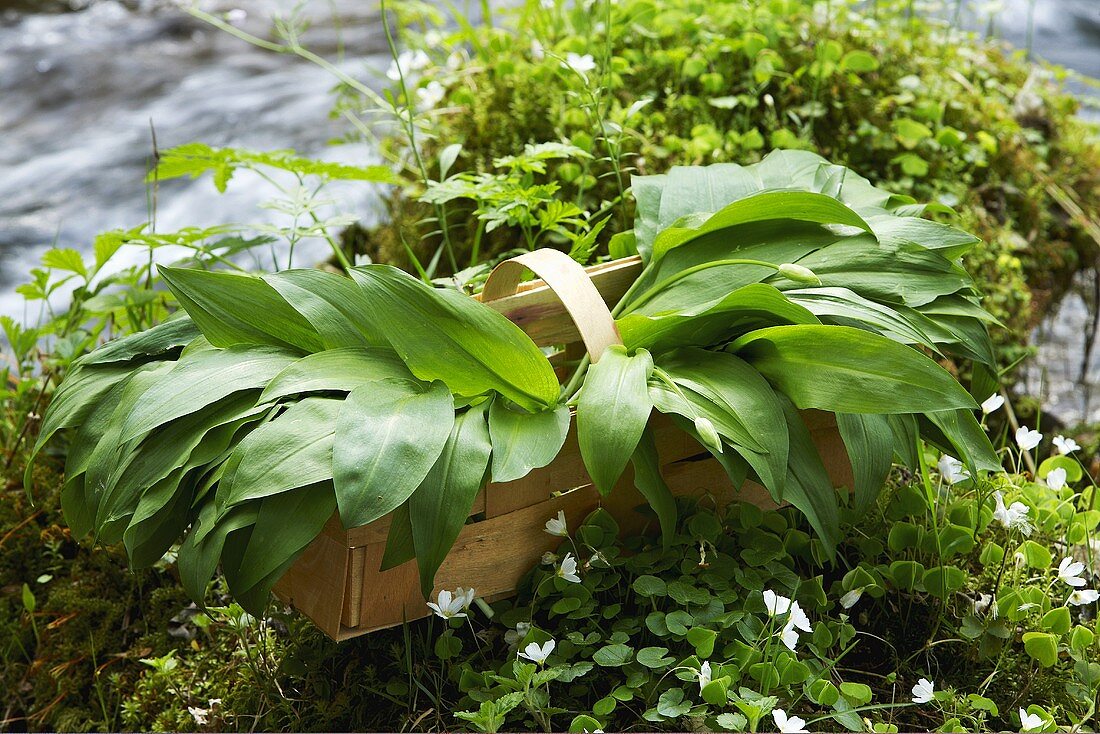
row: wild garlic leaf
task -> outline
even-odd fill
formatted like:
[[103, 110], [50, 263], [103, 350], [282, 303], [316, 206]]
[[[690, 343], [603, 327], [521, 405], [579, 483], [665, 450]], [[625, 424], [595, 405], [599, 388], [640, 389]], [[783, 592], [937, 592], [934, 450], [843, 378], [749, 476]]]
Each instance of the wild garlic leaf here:
[[621, 345], [612, 345], [605, 350], [598, 362], [589, 368], [577, 400], [577, 419], [578, 441], [582, 458], [597, 489], [605, 496], [610, 492], [624, 470], [642, 435], [653, 407], [647, 385], [653, 366], [652, 356], [646, 350], [638, 350], [632, 357]]
[[373, 314], [386, 328], [385, 336], [415, 375], [424, 381], [441, 380], [456, 394], [470, 397], [496, 391], [525, 408], [534, 411], [557, 404], [560, 387], [551, 365], [541, 351], [520, 328], [494, 310], [459, 292], [435, 289], [390, 266], [368, 266], [352, 270], [352, 276], [370, 300]]

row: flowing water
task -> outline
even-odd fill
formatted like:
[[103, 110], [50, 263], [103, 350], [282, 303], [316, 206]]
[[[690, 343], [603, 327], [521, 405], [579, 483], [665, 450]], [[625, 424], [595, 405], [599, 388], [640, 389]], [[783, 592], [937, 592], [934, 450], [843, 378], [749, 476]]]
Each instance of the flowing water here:
[[[149, 219], [150, 201], [144, 180], [153, 148], [153, 130], [159, 149], [193, 141], [266, 150], [285, 148], [347, 162], [376, 162], [365, 145], [327, 146], [327, 141], [346, 132], [346, 126], [327, 117], [333, 103], [331, 74], [293, 56], [263, 51], [194, 19], [168, 4], [103, 0], [76, 12], [31, 13], [10, 9], [0, 15], [0, 259], [0, 313], [18, 314], [20, 300], [12, 290], [51, 242], [88, 252], [95, 233], [111, 228], [132, 227]], [[303, 41], [330, 59], [343, 58], [340, 67], [366, 81], [379, 79], [389, 60], [375, 4], [352, 0], [316, 1], [306, 6], [316, 18]], [[172, 231], [182, 226], [269, 219], [278, 216], [257, 207], [274, 193], [269, 186], [244, 174], [219, 196], [208, 178], [162, 182], [156, 201], [157, 231]], [[242, 29], [264, 34], [280, 4], [272, 0], [228, 0], [221, 5], [203, 4], [212, 12], [227, 12]], [[370, 197], [357, 186], [335, 192], [341, 209], [357, 215], [370, 214]]]
[[[20, 315], [20, 300], [13, 290], [51, 242], [89, 252], [94, 234], [105, 229], [134, 226], [150, 218], [145, 175], [152, 149], [152, 129], [161, 148], [193, 141], [260, 149], [289, 148], [335, 160], [372, 162], [372, 151], [361, 145], [330, 147], [326, 142], [345, 131], [341, 122], [329, 120], [333, 81], [328, 73], [294, 57], [259, 50], [190, 18], [165, 0], [83, 0], [76, 11], [58, 0], [0, 0], [0, 237], [0, 314]], [[1038, 56], [1100, 78], [1100, 0], [946, 0], [939, 13], [950, 18], [959, 8], [961, 24], [1000, 36], [1022, 48], [1030, 46]], [[1044, 371], [1047, 402], [1064, 420], [1100, 419], [1100, 406], [1089, 400], [1088, 386], [1100, 383], [1100, 352], [1081, 370], [1091, 318], [1087, 277], [1037, 332], [1040, 354], [1027, 375], [1033, 386]], [[379, 79], [388, 62], [375, 3], [359, 0], [312, 0], [304, 5], [314, 22], [304, 42], [365, 82]], [[157, 198], [156, 217], [158, 230], [277, 216], [256, 206], [272, 194], [264, 183], [241, 176], [223, 196], [216, 193], [209, 180], [163, 182]], [[203, 6], [213, 12], [229, 12], [241, 28], [263, 34], [273, 13], [288, 7], [289, 0], [213, 0]], [[358, 186], [334, 191], [340, 210], [370, 219], [373, 196]]]

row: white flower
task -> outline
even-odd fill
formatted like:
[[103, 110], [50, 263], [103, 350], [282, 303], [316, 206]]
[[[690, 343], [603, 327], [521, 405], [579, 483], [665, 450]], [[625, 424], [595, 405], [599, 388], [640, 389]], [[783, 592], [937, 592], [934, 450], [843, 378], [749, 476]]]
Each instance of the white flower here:
[[857, 603], [861, 597], [864, 589], [862, 586], [851, 590], [846, 593], [841, 597], [840, 602], [841, 606], [845, 609], [849, 609]]
[[1002, 407], [1005, 401], [1004, 397], [995, 392], [980, 404], [983, 414], [990, 414]]
[[916, 685], [912, 687], [913, 703], [922, 704], [930, 702], [933, 698], [934, 690], [934, 682], [921, 677]]
[[780, 637], [782, 642], [789, 650], [794, 651], [798, 642], [799, 636], [792, 621], [789, 620], [784, 626], [776, 635]]
[[392, 62], [386, 73], [387, 77], [393, 81], [399, 81], [403, 75], [407, 77], [409, 74], [425, 69], [430, 63], [430, 59], [423, 50], [409, 51], [408, 50], [399, 54], [396, 60]]
[[592, 71], [596, 66], [594, 58], [590, 54], [581, 55], [571, 52], [567, 54], [563, 63], [565, 67], [569, 68], [587, 80], [587, 72]]
[[573, 558], [572, 553], [567, 553], [563, 559], [557, 571], [558, 576], [570, 582], [579, 583], [581, 580], [577, 573], [577, 560]]
[[962, 462], [955, 458], [946, 454], [941, 457], [938, 463], [938, 469], [944, 481], [951, 485], [970, 478], [970, 474], [968, 470], [964, 469]]
[[764, 602], [770, 616], [775, 616], [784, 614], [789, 611], [791, 604], [791, 600], [778, 594], [771, 590], [765, 590], [763, 593]]
[[462, 587], [458, 587], [454, 593], [456, 601], [461, 601], [463, 610], [468, 610], [473, 603], [476, 595], [475, 589], [473, 587], [466, 589]]
[[790, 616], [787, 623], [804, 632], [808, 633], [812, 631], [808, 617], [796, 601], [792, 603], [790, 611]]
[[1076, 451], [1081, 448], [1074, 439], [1059, 435], [1054, 437], [1053, 442], [1060, 454], [1067, 455]]
[[973, 605], [973, 610], [976, 615], [984, 613], [992, 606], [991, 614], [993, 618], [997, 618], [998, 609], [996, 605], [992, 604], [994, 598], [989, 594], [981, 593], [978, 599], [974, 600]]
[[1046, 485], [1051, 489], [1056, 491], [1066, 487], [1067, 473], [1063, 467], [1057, 467], [1049, 471], [1045, 479]]
[[549, 519], [545, 524], [545, 532], [553, 536], [564, 537], [568, 537], [568, 528], [566, 518], [563, 510], [559, 510], [556, 518]]
[[188, 706], [188, 711], [192, 716], [196, 724], [196, 725], [203, 726], [208, 723], [208, 718], [209, 710], [197, 707]]
[[439, 82], [433, 80], [423, 87], [416, 89], [418, 111], [426, 111], [435, 109], [446, 96], [446, 88]]
[[424, 39], [425, 46], [426, 45], [434, 48], [442, 45], [445, 39], [443, 33], [436, 29], [431, 29], [425, 34]]
[[1035, 448], [1042, 440], [1043, 434], [1035, 430], [1030, 429], [1026, 426], [1022, 426], [1016, 430], [1015, 439], [1019, 447], [1024, 451], [1028, 451]]
[[542, 61], [545, 57], [545, 48], [536, 38], [531, 42], [530, 53], [532, 60], [537, 61]]
[[772, 710], [771, 714], [778, 730], [782, 734], [801, 734], [807, 731], [805, 728], [806, 724], [805, 720], [797, 716], [793, 716], [789, 717], [784, 710], [776, 708]]
[[553, 10], [555, 6], [554, 0], [540, 0], [540, 6], [545, 10]]
[[793, 652], [799, 639], [798, 630], [805, 632], [812, 632], [808, 617], [796, 601], [789, 605], [789, 616], [784, 626], [777, 634], [785, 646]]
[[1028, 517], [1030, 508], [1020, 502], [1013, 502], [1010, 507], [1005, 506], [1002, 492], [996, 490], [994, 497], [996, 505], [993, 516], [995, 520], [999, 522], [1008, 529], [1018, 529], [1024, 536], [1029, 536], [1033, 530]]
[[1071, 604], [1077, 606], [1081, 606], [1093, 603], [1100, 599], [1100, 592], [1088, 589], [1077, 589], [1071, 593], [1067, 601]]
[[1024, 708], [1020, 708], [1019, 713], [1022, 731], [1026, 732], [1042, 728], [1044, 724], [1043, 718], [1037, 714], [1028, 714]]
[[542, 664], [554, 650], [556, 643], [552, 638], [541, 645], [534, 642], [528, 644], [523, 651], [518, 653], [519, 657], [523, 657], [537, 664]]
[[1085, 586], [1086, 582], [1084, 578], [1079, 575], [1084, 572], [1086, 566], [1081, 562], [1076, 562], [1070, 557], [1064, 557], [1060, 563], [1058, 569], [1058, 578], [1068, 585], [1075, 587], [1081, 587]]
[[701, 690], [712, 681], [712, 670], [709, 661], [702, 663], [698, 673], [698, 681]]
[[466, 601], [466, 591], [460, 588], [455, 592], [442, 590], [438, 593], [436, 603], [427, 602], [427, 606], [438, 616], [444, 619], [467, 617], [465, 611], [472, 599], [473, 590], [469, 589], [470, 602]]

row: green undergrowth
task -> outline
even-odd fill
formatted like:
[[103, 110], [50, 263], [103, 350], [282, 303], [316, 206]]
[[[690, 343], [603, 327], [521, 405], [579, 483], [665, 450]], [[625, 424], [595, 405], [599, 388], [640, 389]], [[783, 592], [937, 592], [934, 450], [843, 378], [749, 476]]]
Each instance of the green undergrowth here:
[[[9, 696], [7, 727], [40, 730], [575, 730], [774, 730], [773, 707], [804, 719], [812, 730], [850, 729], [975, 731], [1020, 730], [1019, 708], [1043, 718], [1045, 732], [1077, 722], [1091, 729], [1100, 676], [1095, 606], [1065, 604], [1070, 587], [1055, 577], [1062, 552], [1079, 557], [1096, 574], [1096, 551], [1086, 552], [1100, 513], [1088, 510], [1092, 490], [1057, 489], [1010, 476], [951, 485], [934, 474], [914, 478], [898, 472], [872, 511], [856, 518], [834, 566], [820, 560], [820, 549], [797, 512], [735, 504], [721, 512], [681, 502], [676, 534], [666, 548], [653, 536], [621, 537], [610, 515], [596, 511], [532, 571], [515, 599], [495, 603], [491, 620], [477, 605], [455, 607], [466, 617], [431, 618], [336, 645], [298, 614], [277, 608], [257, 621], [234, 604], [200, 611], [190, 604], [165, 566], [132, 575], [119, 552], [80, 548], [57, 523], [56, 497], [49, 496], [33, 511], [8, 490], [5, 531], [0, 622], [8, 633], [2, 679]], [[996, 490], [1007, 503], [1023, 502], [1035, 529], [1028, 537], [994, 518]], [[764, 591], [794, 600], [808, 619], [808, 631], [788, 627], [789, 609], [768, 614]], [[911, 689], [922, 677], [934, 682], [934, 699], [914, 705]], [[556, 643], [545, 663], [534, 663], [517, 655], [552, 640]], [[710, 684], [699, 686], [702, 663], [710, 663]], [[578, 560], [577, 581], [569, 580], [570, 559]], [[25, 581], [34, 599], [29, 608], [20, 588]], [[40, 469], [42, 487], [57, 480]], [[790, 650], [780, 634], [794, 631]], [[981, 608], [982, 593], [998, 600]]]
[[[978, 234], [986, 243], [968, 256], [968, 269], [979, 274], [989, 308], [1009, 326], [998, 338], [1013, 350], [1024, 345], [1031, 321], [1061, 297], [1075, 272], [1093, 262], [1099, 244], [1088, 232], [1100, 191], [1100, 148], [1094, 128], [1075, 117], [1080, 104], [1060, 87], [1068, 72], [1034, 64], [996, 40], [983, 40], [919, 13], [904, 1], [810, 3], [797, 0], [715, 3], [692, 0], [631, 0], [609, 4], [529, 1], [512, 10], [497, 10], [492, 26], [463, 24], [448, 32], [439, 12], [411, 2], [393, 5], [411, 51], [404, 60], [404, 86], [416, 112], [413, 139], [429, 180], [446, 179], [424, 188], [422, 172], [413, 165], [406, 127], [380, 141], [393, 159], [408, 164], [410, 185], [386, 197], [393, 225], [348, 237], [376, 260], [406, 262], [410, 244], [424, 263], [431, 261], [446, 228], [460, 268], [491, 254], [524, 247], [533, 227], [540, 243], [575, 249], [575, 237], [607, 218], [597, 241], [630, 225], [629, 175], [661, 173], [673, 166], [729, 161], [749, 164], [776, 148], [806, 148], [860, 172], [878, 186], [957, 209], [963, 229]], [[517, 182], [511, 160], [526, 146], [551, 142], [572, 145]], [[362, 103], [352, 89], [337, 110]], [[560, 226], [565, 207], [582, 223]], [[523, 205], [498, 194], [522, 190]], [[402, 88], [392, 90], [400, 106]]]

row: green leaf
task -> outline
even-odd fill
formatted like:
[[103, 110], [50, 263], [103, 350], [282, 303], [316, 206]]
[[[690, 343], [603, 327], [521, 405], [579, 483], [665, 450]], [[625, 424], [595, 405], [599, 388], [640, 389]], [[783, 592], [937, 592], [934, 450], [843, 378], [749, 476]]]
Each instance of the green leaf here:
[[593, 655], [593, 661], [602, 667], [620, 667], [628, 664], [633, 658], [634, 654], [632, 648], [624, 644], [611, 644], [600, 648]]
[[972, 473], [979, 471], [997, 472], [1001, 470], [1001, 462], [986, 433], [970, 410], [926, 412], [920, 419], [922, 435], [945, 451], [956, 453]]
[[696, 305], [697, 291], [692, 291], [689, 296], [693, 305], [652, 315], [630, 313], [617, 320], [616, 324], [624, 342], [629, 349], [645, 348], [657, 352], [685, 346], [708, 346], [758, 328], [786, 324], [810, 324], [819, 323], [818, 319], [807, 309], [792, 302], [772, 286], [764, 284], [750, 284], [734, 291], [718, 301]]
[[858, 214], [833, 197], [818, 193], [803, 191], [765, 191], [734, 201], [720, 209], [700, 227], [694, 229], [670, 228], [659, 233], [654, 241], [653, 260], [658, 261], [671, 250], [684, 245], [703, 234], [747, 223], [779, 219], [785, 219], [823, 224], [844, 224], [870, 232], [870, 226]]
[[387, 540], [379, 570], [385, 571], [398, 566], [415, 558], [415, 551], [409, 501], [407, 501], [395, 509], [391, 517], [391, 522], [387, 536]]
[[1084, 472], [1079, 462], [1068, 456], [1056, 455], [1045, 459], [1039, 466], [1037, 472], [1037, 477], [1041, 479], [1045, 479], [1052, 469], [1061, 468], [1066, 472], [1066, 480], [1069, 484], [1073, 484], [1081, 480], [1084, 476]]
[[[213, 460], [226, 449], [231, 432], [224, 442], [217, 442], [209, 434], [227, 423], [235, 431], [241, 421], [265, 413], [267, 408], [256, 408], [255, 391], [228, 397], [209, 407], [168, 423], [137, 444], [122, 447], [121, 454], [108, 454], [105, 458], [115, 460], [102, 470], [96, 465], [97, 457], [89, 467], [89, 476], [97, 485], [98, 506], [96, 523], [101, 543], [116, 543], [119, 537], [104, 532], [104, 526], [130, 517], [144, 498], [144, 492], [179, 470], [194, 468]], [[167, 502], [182, 479], [181, 471], [173, 484], [161, 488]], [[146, 512], [153, 510], [146, 501]]]
[[951, 261], [960, 257], [981, 242], [980, 238], [950, 225], [916, 217], [885, 215], [878, 215], [866, 219], [881, 244], [888, 247], [915, 245], [935, 251]]
[[779, 396], [781, 401], [790, 441], [789, 468], [784, 487], [783, 499], [802, 512], [819, 536], [826, 552], [831, 559], [835, 553], [835, 549], [841, 538], [839, 511], [836, 493], [809, 431], [793, 404], [783, 396]]
[[83, 367], [79, 366], [71, 371], [54, 394], [44, 416], [37, 440], [27, 463], [25, 483], [29, 491], [31, 484], [31, 473], [35, 458], [44, 446], [61, 430], [78, 426], [99, 406], [103, 397], [118, 385], [125, 385], [135, 372], [130, 366], [113, 366], [102, 368]]
[[226, 570], [226, 577], [232, 591], [239, 597], [241, 593], [263, 583], [267, 588], [261, 590], [261, 596], [266, 597], [271, 587], [265, 582], [272, 574], [294, 560], [317, 536], [336, 509], [336, 499], [330, 483], [323, 482], [264, 498], [259, 504], [255, 523], [238, 568]]
[[78, 363], [83, 366], [128, 363], [151, 358], [168, 359], [200, 335], [199, 329], [191, 319], [185, 316], [181, 318], [174, 318], [151, 328], [108, 343], [80, 359]]
[[235, 505], [288, 491], [300, 487], [331, 480], [333, 476], [333, 451], [334, 435], [343, 401], [324, 398], [307, 398], [293, 405], [274, 419], [258, 427], [242, 440], [227, 461], [225, 473], [218, 487], [216, 501], [222, 511]]
[[868, 510], [877, 498], [886, 481], [892, 465], [893, 439], [889, 422], [885, 416], [870, 414], [852, 414], [836, 413], [837, 424], [852, 465], [854, 480], [854, 509], [858, 516]]
[[550, 363], [539, 349], [522, 330], [496, 311], [459, 292], [434, 289], [391, 266], [369, 266], [352, 270], [352, 276], [370, 300], [373, 314], [387, 326], [386, 336], [413, 373], [424, 381], [443, 380], [455, 394], [473, 396], [495, 390], [525, 408], [532, 411], [557, 404], [560, 387]]
[[398, 380], [415, 381], [415, 378], [392, 349], [377, 347], [359, 347], [331, 349], [301, 358], [288, 365], [269, 382], [258, 400], [259, 403], [273, 402], [289, 397], [318, 392], [338, 392], [349, 393], [362, 387], [385, 380], [390, 381]]
[[1036, 542], [1029, 539], [1024, 541], [1019, 547], [1017, 552], [1021, 554], [1027, 567], [1037, 570], [1044, 570], [1048, 568], [1052, 565], [1054, 558], [1049, 548], [1042, 544]]
[[671, 491], [661, 475], [658, 453], [651, 431], [646, 427], [631, 457], [634, 470], [634, 485], [647, 501], [657, 516], [662, 531], [662, 544], [666, 552], [670, 547], [675, 534], [677, 515], [676, 503]]
[[532, 470], [546, 466], [556, 458], [568, 435], [571, 419], [568, 406], [562, 405], [553, 410], [547, 410], [531, 413], [510, 407], [503, 399], [495, 399], [489, 410], [489, 429], [493, 447], [492, 460], [492, 480], [499, 483], [512, 481], [524, 477]]
[[1058, 639], [1054, 634], [1039, 632], [1025, 632], [1022, 637], [1026, 653], [1044, 667], [1052, 667], [1058, 662]]
[[454, 426], [454, 403], [452, 395], [443, 383], [435, 382], [426, 391], [407, 381], [380, 381], [357, 388], [344, 401], [336, 426], [332, 466], [336, 500], [344, 527], [349, 528], [368, 524], [392, 511], [404, 502], [422, 482], [441, 454]]
[[582, 458], [597, 489], [605, 496], [610, 492], [625, 468], [640, 440], [652, 408], [647, 382], [653, 369], [652, 357], [646, 350], [640, 350], [633, 356], [629, 356], [624, 346], [612, 345], [605, 350], [599, 361], [589, 368], [577, 401], [577, 421], [578, 441]]
[[299, 350], [309, 353], [323, 350], [324, 345], [317, 331], [270, 286], [257, 276], [241, 273], [204, 271], [195, 269], [160, 266], [159, 273], [193, 321], [213, 345], [224, 348], [240, 344], [263, 344]]
[[456, 417], [451, 433], [438, 459], [409, 501], [409, 508], [415, 552], [419, 568], [422, 592], [426, 598], [430, 596], [436, 572], [453, 545], [466, 521], [486, 473], [491, 449], [491, 443], [485, 412], [486, 405], [473, 407]]
[[77, 250], [69, 248], [52, 248], [42, 255], [41, 261], [43, 266], [57, 270], [74, 273], [85, 279], [89, 276], [82, 256]]
[[641, 649], [637, 653], [637, 662], [646, 667], [652, 669], [665, 669], [675, 663], [675, 658], [668, 656], [669, 649], [665, 647], [646, 647]]
[[919, 428], [916, 416], [911, 414], [893, 414], [886, 416], [891, 432], [894, 455], [898, 461], [912, 471], [917, 471], [921, 460], [917, 451], [917, 442], [919, 434]]
[[885, 246], [868, 237], [855, 237], [841, 241], [816, 251], [799, 260], [798, 264], [811, 269], [820, 279], [824, 287], [847, 288], [867, 298], [879, 301], [902, 303], [914, 307], [930, 303], [940, 296], [953, 294], [972, 287], [972, 279], [961, 267], [936, 252], [914, 245]]
[[142, 435], [168, 422], [189, 414], [239, 391], [262, 388], [283, 369], [297, 359], [297, 355], [282, 349], [266, 346], [243, 346], [197, 352], [192, 355], [184, 354], [171, 370], [146, 391], [131, 413], [122, 416], [121, 441], [125, 442]]
[[351, 278], [317, 269], [293, 269], [263, 276], [263, 280], [300, 314], [317, 332], [326, 349], [353, 347], [390, 346], [385, 336], [386, 325], [374, 311], [370, 300]]
[[936, 350], [933, 339], [911, 320], [889, 307], [864, 298], [845, 288], [828, 288], [822, 287], [784, 291], [784, 295], [793, 303], [803, 307], [820, 319], [833, 324], [867, 328], [904, 344], [920, 344]]
[[953, 593], [965, 588], [967, 581], [967, 575], [965, 571], [955, 566], [948, 565], [930, 568], [925, 572], [923, 582], [928, 594], [945, 601]]
[[794, 325], [761, 329], [740, 338], [729, 347], [763, 374], [771, 383], [791, 398], [800, 409], [815, 408], [837, 412], [860, 413], [909, 413], [960, 408], [974, 409], [977, 404], [946, 370], [919, 352], [882, 336], [850, 327], [834, 326]]
[[864, 73], [874, 71], [878, 69], [879, 63], [875, 56], [866, 51], [860, 50], [853, 50], [845, 54], [840, 62], [839, 68], [843, 71], [848, 71], [856, 73]]
[[1068, 607], [1063, 606], [1052, 609], [1043, 616], [1040, 623], [1041, 629], [1057, 635], [1068, 633], [1072, 626], [1070, 611]]
[[254, 524], [258, 515], [259, 503], [249, 503], [233, 508], [219, 519], [214, 502], [208, 502], [201, 509], [199, 515], [178, 552], [178, 567], [181, 583], [192, 600], [203, 606], [207, 585], [216, 569], [227, 538], [231, 534]]

